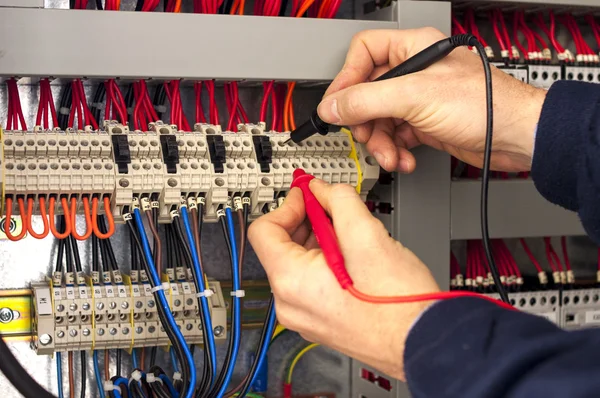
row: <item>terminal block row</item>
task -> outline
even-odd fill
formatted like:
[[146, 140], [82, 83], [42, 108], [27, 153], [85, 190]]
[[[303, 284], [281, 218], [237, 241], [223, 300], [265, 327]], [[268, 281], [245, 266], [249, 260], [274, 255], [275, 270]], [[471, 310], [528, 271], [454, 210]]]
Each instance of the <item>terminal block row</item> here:
[[[351, 134], [343, 131], [312, 137], [299, 144], [288, 142], [289, 134], [266, 131], [264, 123], [238, 125], [238, 132], [222, 131], [220, 125], [196, 124], [192, 132], [179, 131], [176, 126], [158, 122], [150, 124], [148, 131], [131, 131], [127, 126], [114, 122], [106, 122], [101, 130], [44, 130], [38, 127], [29, 132], [5, 131], [1, 142], [4, 192], [2, 197], [35, 197], [42, 196], [69, 197], [108, 197], [115, 222], [123, 222], [123, 214], [130, 211], [133, 201], [146, 197], [159, 206], [159, 223], [170, 223], [170, 211], [177, 209], [183, 198], [201, 198], [205, 204], [205, 221], [216, 222], [216, 210], [234, 196], [250, 197], [251, 209], [250, 219], [255, 219], [267, 209], [277, 205], [277, 201], [289, 190], [294, 169], [303, 168], [306, 172], [331, 183], [345, 183], [354, 186], [364, 198], [379, 177], [379, 166], [362, 145], [353, 142]], [[13, 199], [13, 214], [18, 214], [18, 209]], [[62, 214], [59, 205], [55, 214]], [[36, 206], [33, 214], [40, 214]], [[99, 214], [107, 210], [100, 208]]]
[[[33, 333], [32, 346], [38, 355], [50, 355], [55, 352], [100, 349], [130, 349], [135, 347], [168, 346], [170, 341], [160, 322], [157, 311], [157, 305], [147, 278], [144, 272], [135, 271], [129, 276], [114, 271], [88, 277], [67, 272], [64, 278], [65, 283], [60, 283], [64, 276], [56, 272], [51, 279], [43, 282], [32, 284], [33, 304]], [[171, 311], [188, 344], [202, 344], [202, 329], [195, 287], [191, 280], [191, 274], [182, 268], [177, 270], [178, 278], [171, 281], [166, 292]], [[220, 341], [226, 338], [227, 318], [225, 302], [219, 282], [209, 280], [209, 287], [214, 293], [209, 300], [215, 338]]]

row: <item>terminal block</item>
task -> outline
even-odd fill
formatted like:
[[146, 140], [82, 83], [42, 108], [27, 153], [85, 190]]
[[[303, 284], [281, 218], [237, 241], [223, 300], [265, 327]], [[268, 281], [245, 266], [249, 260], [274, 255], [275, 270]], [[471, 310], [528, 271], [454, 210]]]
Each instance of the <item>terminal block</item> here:
[[[103, 274], [100, 283], [94, 283], [94, 277], [86, 279], [89, 284], [78, 284], [82, 279], [65, 275], [65, 283], [55, 283], [62, 280], [61, 275], [55, 275], [47, 281], [32, 284], [33, 308], [32, 346], [39, 355], [50, 355], [55, 352], [121, 348], [126, 349], [137, 347], [168, 346], [169, 340], [158, 318], [156, 303], [147, 279], [144, 275], [135, 275], [121, 277], [118, 271]], [[201, 323], [193, 284], [185, 273], [182, 279], [170, 284], [170, 289], [166, 292], [173, 315], [183, 334], [189, 344], [202, 344]], [[222, 340], [226, 339], [227, 318], [225, 302], [219, 282], [209, 281], [209, 287], [214, 293], [209, 300], [215, 339]]]
[[[561, 322], [560, 292], [555, 290], [551, 290], [547, 291], [517, 292], [509, 293], [510, 304], [519, 310], [524, 312], [543, 317], [558, 325], [562, 323]], [[497, 293], [487, 295], [493, 298], [500, 300], [500, 298]]]
[[[149, 124], [149, 131], [132, 131], [126, 126], [113, 121], [106, 121], [100, 131], [46, 130], [36, 127], [32, 132], [6, 131], [2, 140], [3, 162], [5, 169], [5, 197], [56, 196], [76, 197], [89, 196], [109, 197], [114, 221], [124, 223], [123, 214], [130, 212], [133, 205], [146, 197], [153, 207], [159, 209], [159, 223], [171, 223], [170, 213], [188, 198], [201, 200], [204, 205], [204, 218], [206, 222], [217, 222], [217, 209], [226, 205], [236, 196], [250, 202], [250, 219], [255, 219], [270, 209], [276, 208], [289, 190], [294, 169], [303, 168], [306, 172], [331, 183], [345, 183], [354, 186], [364, 199], [379, 177], [379, 166], [362, 145], [355, 143], [349, 131], [332, 132], [325, 136], [316, 135], [298, 144], [287, 142], [290, 133], [267, 131], [264, 123], [239, 125], [237, 132], [223, 131], [219, 125], [197, 124], [192, 132], [178, 130], [176, 126], [158, 122]], [[13, 214], [18, 214], [17, 206], [13, 205]], [[36, 206], [33, 214], [40, 214]], [[62, 211], [58, 205], [57, 215]]]
[[564, 79], [569, 80], [575, 80], [584, 82], [595, 83], [600, 83], [600, 68], [596, 67], [586, 66], [566, 66], [564, 72]]
[[600, 289], [584, 289], [580, 290], [565, 290], [562, 294], [562, 311], [560, 324], [563, 328], [568, 330], [593, 327], [600, 327]]
[[528, 65], [528, 80], [529, 84], [539, 88], [549, 89], [552, 84], [557, 81], [561, 79], [562, 74], [562, 70], [561, 66], [557, 65]]

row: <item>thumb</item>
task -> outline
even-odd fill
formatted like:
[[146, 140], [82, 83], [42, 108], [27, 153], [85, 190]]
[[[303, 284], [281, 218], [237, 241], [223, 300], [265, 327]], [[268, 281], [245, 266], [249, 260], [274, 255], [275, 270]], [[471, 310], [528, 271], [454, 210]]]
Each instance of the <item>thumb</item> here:
[[419, 91], [417, 82], [418, 78], [415, 74], [387, 80], [357, 84], [329, 95], [322, 100], [317, 109], [321, 119], [327, 123], [340, 125], [355, 126], [375, 119], [391, 117], [403, 119], [412, 114], [414, 108], [418, 106]]

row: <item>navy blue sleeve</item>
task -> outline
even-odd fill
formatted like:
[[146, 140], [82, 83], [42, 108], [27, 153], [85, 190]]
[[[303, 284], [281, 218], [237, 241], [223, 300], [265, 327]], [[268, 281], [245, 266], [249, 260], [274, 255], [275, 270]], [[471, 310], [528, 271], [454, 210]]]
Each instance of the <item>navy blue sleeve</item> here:
[[600, 245], [600, 207], [597, 202], [600, 197], [600, 85], [569, 81], [559, 81], [552, 85], [544, 102], [536, 136], [531, 174], [537, 190], [549, 201], [570, 210], [577, 212], [587, 233], [594, 242]]
[[406, 376], [411, 394], [416, 398], [425, 397], [497, 398], [567, 397], [600, 397], [600, 330], [565, 331], [543, 318], [516, 311], [503, 309], [492, 303], [478, 298], [459, 298], [436, 303], [426, 311], [409, 333], [404, 356]]

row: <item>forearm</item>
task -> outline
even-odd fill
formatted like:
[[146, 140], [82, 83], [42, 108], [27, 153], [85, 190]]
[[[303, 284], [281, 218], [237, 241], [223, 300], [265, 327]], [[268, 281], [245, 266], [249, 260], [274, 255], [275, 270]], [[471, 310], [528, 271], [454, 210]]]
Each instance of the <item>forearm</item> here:
[[566, 332], [542, 318], [520, 312], [502, 309], [492, 303], [477, 299], [464, 298], [440, 302], [432, 306], [413, 327], [407, 340], [404, 360], [407, 379], [412, 394], [416, 397], [460, 397], [464, 398], [521, 397], [543, 396], [548, 397], [569, 397], [592, 396], [600, 387], [600, 379], [594, 376], [600, 371], [600, 363], [596, 360], [600, 354], [600, 332], [595, 330], [575, 332]]

